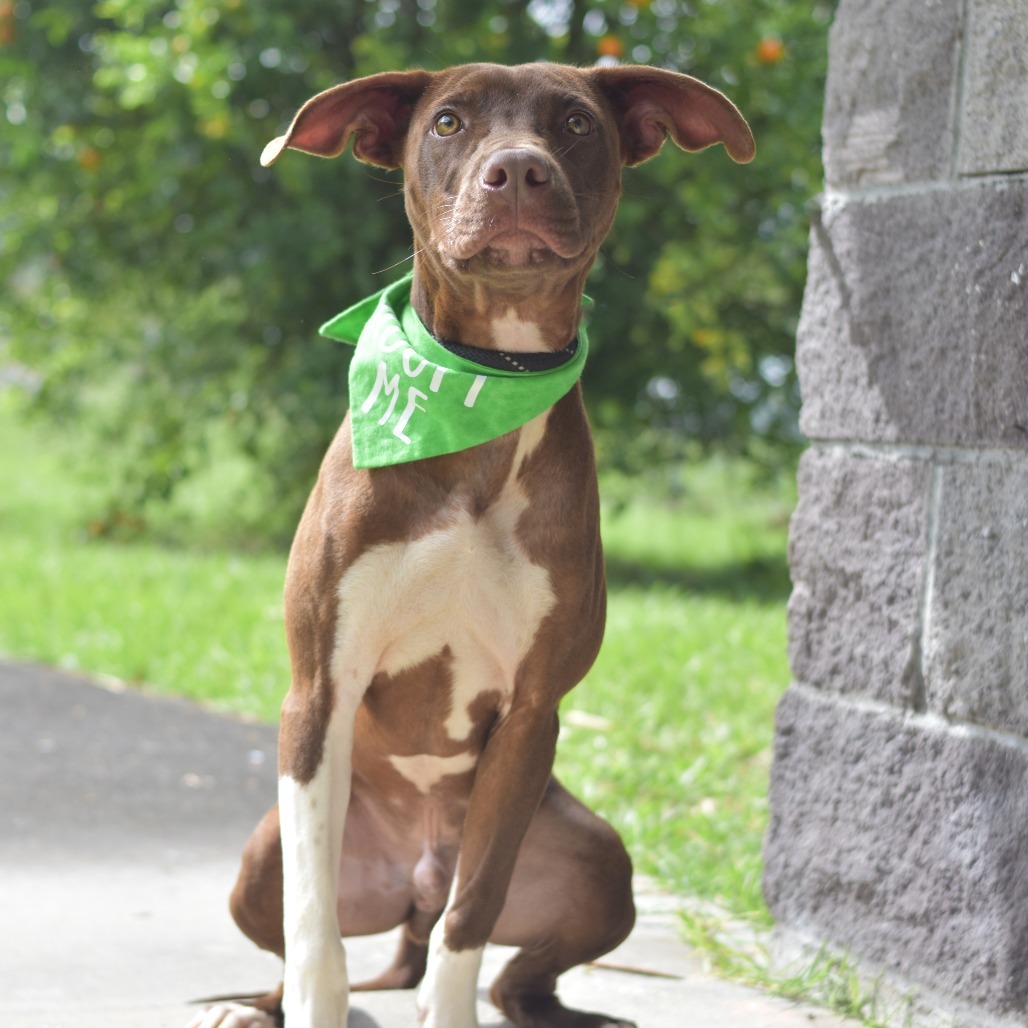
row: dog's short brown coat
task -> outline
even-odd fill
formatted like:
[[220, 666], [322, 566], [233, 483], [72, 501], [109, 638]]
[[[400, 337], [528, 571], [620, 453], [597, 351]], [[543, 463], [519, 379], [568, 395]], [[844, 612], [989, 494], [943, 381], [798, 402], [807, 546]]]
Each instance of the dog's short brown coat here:
[[[558, 975], [617, 946], [634, 923], [630, 861], [616, 833], [569, 794], [552, 775], [560, 699], [589, 671], [604, 632], [605, 594], [595, 463], [581, 392], [577, 386], [548, 412], [517, 431], [466, 451], [394, 467], [357, 471], [351, 461], [348, 417], [328, 452], [292, 547], [286, 586], [286, 617], [293, 681], [283, 708], [280, 746], [281, 808], [272, 809], [249, 841], [231, 904], [236, 921], [255, 943], [286, 957], [285, 1016], [289, 1028], [342, 1028], [348, 992], [339, 938], [404, 926], [395, 964], [365, 988], [420, 987], [420, 1015], [429, 1028], [473, 1028], [476, 956], [490, 939], [521, 948], [492, 987], [491, 998], [520, 1028], [594, 1028], [629, 1022], [565, 1009], [554, 995]], [[690, 77], [644, 67], [573, 68], [540, 63], [525, 66], [467, 65], [440, 72], [387, 73], [337, 86], [311, 99], [263, 156], [269, 164], [287, 147], [326, 157], [340, 154], [351, 139], [358, 160], [405, 171], [405, 201], [414, 236], [413, 306], [433, 334], [483, 349], [562, 349], [576, 333], [585, 278], [615, 216], [623, 168], [655, 156], [668, 134], [687, 151], [722, 142], [735, 161], [753, 158], [753, 140], [742, 116], [723, 95]], [[204, 1024], [259, 1023], [257, 1009], [277, 1010], [278, 993], [245, 1012], [214, 1012]]]

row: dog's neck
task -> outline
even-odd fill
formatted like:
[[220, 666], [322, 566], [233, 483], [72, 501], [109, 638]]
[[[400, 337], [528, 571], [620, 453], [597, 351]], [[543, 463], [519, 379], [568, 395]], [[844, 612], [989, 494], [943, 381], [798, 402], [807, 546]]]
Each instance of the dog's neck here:
[[483, 349], [519, 353], [563, 350], [575, 338], [581, 316], [581, 302], [585, 272], [555, 275], [548, 270], [497, 268], [490, 273], [470, 279], [468, 272], [438, 270], [427, 262], [416, 260], [412, 292], [412, 305], [425, 327], [438, 339]]

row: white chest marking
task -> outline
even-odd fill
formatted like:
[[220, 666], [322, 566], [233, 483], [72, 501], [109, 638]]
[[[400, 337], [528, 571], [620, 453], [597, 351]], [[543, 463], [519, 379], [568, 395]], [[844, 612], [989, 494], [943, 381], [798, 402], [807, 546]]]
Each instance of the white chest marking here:
[[391, 755], [389, 759], [394, 768], [405, 778], [416, 786], [420, 792], [426, 794], [446, 776], [459, 774], [472, 770], [476, 762], [476, 755], [470, 751], [449, 757], [438, 757], [427, 754], [419, 754], [412, 756]]
[[493, 344], [499, 350], [512, 353], [521, 352], [537, 352], [546, 348], [537, 323], [521, 321], [516, 315], [513, 309], [509, 309], [503, 316], [494, 320], [490, 325]]
[[[380, 544], [363, 553], [344, 574], [338, 589], [339, 607], [333, 674], [339, 689], [363, 691], [374, 674], [395, 675], [429, 659], [448, 647], [451, 654], [452, 700], [445, 727], [451, 741], [464, 742], [474, 729], [469, 709], [480, 694], [493, 691], [504, 700], [511, 695], [518, 667], [531, 646], [539, 626], [556, 601], [546, 568], [533, 564], [517, 539], [517, 524], [530, 501], [517, 477], [521, 466], [543, 438], [548, 411], [522, 428], [511, 471], [496, 501], [479, 518], [463, 508], [453, 508], [448, 523], [416, 540]], [[394, 767], [422, 788], [424, 782], [468, 770], [470, 755], [442, 759], [425, 755], [431, 762], [412, 757], [392, 757]]]

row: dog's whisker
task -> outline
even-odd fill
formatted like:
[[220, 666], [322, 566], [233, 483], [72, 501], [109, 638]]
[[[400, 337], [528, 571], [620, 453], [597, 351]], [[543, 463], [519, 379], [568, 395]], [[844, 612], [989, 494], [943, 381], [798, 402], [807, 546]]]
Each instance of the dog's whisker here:
[[411, 262], [423, 251], [420, 249], [414, 251], [407, 256], [386, 267], [373, 272], [373, 275], [385, 274], [409, 262]]

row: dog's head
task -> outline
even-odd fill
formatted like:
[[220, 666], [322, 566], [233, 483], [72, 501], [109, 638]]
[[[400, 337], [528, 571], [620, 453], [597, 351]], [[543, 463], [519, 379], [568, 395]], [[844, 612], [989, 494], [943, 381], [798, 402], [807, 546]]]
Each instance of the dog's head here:
[[286, 133], [268, 144], [260, 160], [269, 166], [287, 147], [326, 158], [341, 154], [352, 137], [355, 157], [374, 166], [404, 169], [406, 205], [420, 265], [430, 267], [436, 277], [461, 275], [491, 282], [539, 282], [542, 276], [583, 280], [611, 225], [621, 189], [621, 167], [638, 164], [658, 154], [668, 134], [679, 147], [693, 152], [721, 142], [735, 161], [748, 162], [756, 153], [752, 136], [742, 115], [722, 93], [689, 76], [643, 66], [580, 68], [538, 63], [511, 67], [486, 64], [461, 65], [441, 72], [413, 71], [380, 74], [339, 85], [316, 95], [300, 109]]

